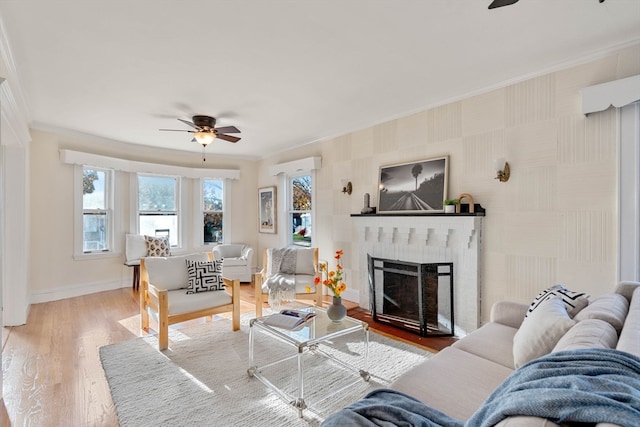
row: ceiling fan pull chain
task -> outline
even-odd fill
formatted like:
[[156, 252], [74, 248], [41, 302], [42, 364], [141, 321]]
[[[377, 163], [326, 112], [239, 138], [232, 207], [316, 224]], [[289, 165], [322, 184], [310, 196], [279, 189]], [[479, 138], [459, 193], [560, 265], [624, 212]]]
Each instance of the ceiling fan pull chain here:
[[206, 159], [205, 146], [202, 146], [202, 153], [203, 159], [203, 163], [206, 162]]

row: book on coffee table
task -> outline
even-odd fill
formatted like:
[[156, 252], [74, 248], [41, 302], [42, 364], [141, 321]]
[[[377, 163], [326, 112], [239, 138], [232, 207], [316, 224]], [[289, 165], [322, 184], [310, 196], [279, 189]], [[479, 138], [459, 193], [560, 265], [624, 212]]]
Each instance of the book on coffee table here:
[[293, 329], [312, 319], [317, 314], [299, 310], [288, 309], [284, 309], [279, 313], [273, 314], [265, 318], [264, 323], [268, 325], [284, 329]]

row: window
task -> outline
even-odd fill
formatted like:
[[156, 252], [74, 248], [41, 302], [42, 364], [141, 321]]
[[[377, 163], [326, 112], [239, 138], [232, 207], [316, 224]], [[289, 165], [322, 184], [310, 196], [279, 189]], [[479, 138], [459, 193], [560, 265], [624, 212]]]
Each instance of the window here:
[[82, 171], [82, 252], [87, 253], [112, 251], [112, 239], [113, 217], [112, 208], [112, 170], [95, 168], [87, 166], [83, 166]]
[[300, 246], [310, 247], [312, 243], [312, 179], [311, 175], [302, 175], [289, 178], [290, 209], [289, 220], [290, 231], [292, 229], [290, 244]]
[[202, 182], [203, 208], [204, 244], [217, 243], [221, 243], [224, 241], [223, 232], [223, 216], [224, 184], [222, 180], [204, 179]]
[[138, 175], [138, 199], [139, 233], [143, 235], [166, 235], [168, 234], [171, 246], [178, 246], [179, 238], [179, 230], [178, 226], [179, 222], [179, 182], [178, 177], [166, 176]]

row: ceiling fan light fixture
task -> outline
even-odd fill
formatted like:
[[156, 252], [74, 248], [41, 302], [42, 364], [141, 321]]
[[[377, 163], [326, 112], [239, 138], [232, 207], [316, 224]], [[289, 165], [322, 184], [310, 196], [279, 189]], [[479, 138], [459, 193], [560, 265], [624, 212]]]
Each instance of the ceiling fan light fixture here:
[[194, 136], [197, 142], [202, 145], [205, 146], [209, 145], [215, 138], [215, 134], [212, 132], [196, 132], [195, 131]]

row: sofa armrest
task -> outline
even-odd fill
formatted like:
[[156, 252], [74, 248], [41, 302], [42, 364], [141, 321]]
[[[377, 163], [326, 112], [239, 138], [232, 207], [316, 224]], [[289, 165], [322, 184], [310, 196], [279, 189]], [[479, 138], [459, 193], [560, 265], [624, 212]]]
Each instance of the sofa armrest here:
[[518, 329], [523, 321], [529, 305], [526, 304], [508, 301], [498, 301], [492, 307], [490, 317], [491, 322], [495, 322]]
[[630, 281], [620, 281], [617, 286], [615, 292], [622, 295], [627, 298], [628, 301], [631, 302], [632, 296], [636, 288], [640, 286], [640, 282]]

